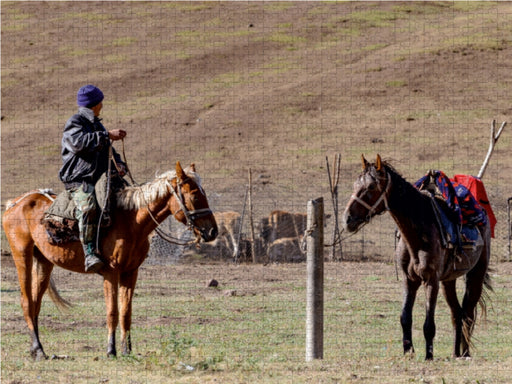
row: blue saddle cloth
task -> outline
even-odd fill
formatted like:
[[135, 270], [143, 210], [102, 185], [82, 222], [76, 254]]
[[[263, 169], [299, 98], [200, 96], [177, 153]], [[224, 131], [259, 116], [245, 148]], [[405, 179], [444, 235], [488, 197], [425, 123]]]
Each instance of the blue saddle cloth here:
[[451, 181], [442, 171], [434, 170], [430, 170], [427, 174], [418, 180], [414, 185], [418, 190], [429, 190], [436, 196], [442, 198], [446, 203], [447, 209], [439, 209], [441, 223], [449, 237], [448, 241], [458, 248], [464, 245], [474, 244], [478, 238], [478, 230], [475, 226], [485, 226], [487, 223], [487, 217], [484, 210], [464, 185]]

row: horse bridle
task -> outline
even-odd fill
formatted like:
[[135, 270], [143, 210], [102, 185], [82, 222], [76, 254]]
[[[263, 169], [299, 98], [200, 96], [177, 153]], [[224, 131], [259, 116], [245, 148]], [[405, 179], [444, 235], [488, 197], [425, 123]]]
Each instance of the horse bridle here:
[[178, 177], [176, 180], [177, 186], [176, 190], [168, 180], [165, 182], [170, 189], [171, 193], [176, 199], [180, 207], [180, 209], [173, 213], [175, 215], [182, 210], [187, 220], [187, 226], [191, 229], [195, 228], [199, 230], [194, 221], [199, 218], [212, 214], [211, 208], [205, 208], [193, 210], [188, 210], [185, 205], [181, 189], [181, 182]]
[[[187, 221], [187, 226], [189, 230], [197, 229], [198, 231], [202, 232], [200, 228], [194, 223], [196, 219], [212, 214], [211, 208], [206, 208], [194, 210], [188, 210], [184, 202], [183, 195], [181, 191], [181, 183], [178, 177], [176, 177], [177, 188], [174, 188], [170, 182], [166, 179], [166, 185], [169, 189], [171, 194], [175, 197], [180, 207], [180, 209], [173, 213], [174, 217], [179, 211], [183, 212]], [[171, 235], [167, 234], [161, 229], [159, 228], [160, 224], [155, 218], [148, 207], [148, 213], [156, 225], [155, 232], [163, 239], [171, 243], [179, 245], [186, 245], [194, 242], [191, 241], [186, 242], [175, 238]]]
[[386, 187], [383, 189], [381, 188], [380, 183], [377, 183], [378, 189], [381, 193], [379, 197], [373, 205], [371, 206], [363, 200], [354, 194], [352, 194], [348, 204], [349, 206], [354, 200], [360, 204], [368, 210], [366, 221], [369, 222], [373, 215], [377, 207], [384, 201], [386, 211], [390, 211], [387, 199], [387, 194], [389, 191], [391, 184], [391, 180], [390, 176], [388, 172], [386, 172], [386, 181], [387, 179]]

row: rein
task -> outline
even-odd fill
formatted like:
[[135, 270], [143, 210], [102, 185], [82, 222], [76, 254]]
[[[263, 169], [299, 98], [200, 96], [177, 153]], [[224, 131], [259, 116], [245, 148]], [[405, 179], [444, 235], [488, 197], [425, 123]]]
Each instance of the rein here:
[[[167, 179], [166, 184], [171, 193], [176, 199], [180, 207], [178, 211], [174, 212], [173, 216], [177, 214], [178, 212], [183, 211], [187, 221], [187, 226], [189, 230], [193, 230], [195, 228], [200, 229], [195, 225], [194, 221], [199, 218], [213, 213], [210, 208], [205, 208], [191, 211], [186, 208], [181, 190], [181, 181], [176, 177], [177, 183], [177, 191]], [[156, 219], [149, 208], [149, 204], [146, 202], [148, 213], [151, 218], [156, 225], [155, 232], [163, 239], [170, 243], [178, 245], [186, 245], [194, 243], [194, 241], [183, 241], [174, 237], [170, 234], [166, 233], [160, 228], [160, 224]], [[125, 153], [124, 138], [122, 140], [122, 153], [126, 169], [126, 173], [129, 177], [133, 185], [139, 187], [141, 184], [136, 183], [129, 169]], [[120, 173], [120, 167], [116, 162], [114, 156], [111, 157], [117, 171]]]

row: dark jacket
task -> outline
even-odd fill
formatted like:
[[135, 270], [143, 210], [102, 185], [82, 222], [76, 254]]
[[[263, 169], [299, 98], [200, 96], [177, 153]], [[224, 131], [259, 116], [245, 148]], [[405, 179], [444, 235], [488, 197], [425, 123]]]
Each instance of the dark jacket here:
[[[62, 140], [62, 149], [61, 153], [62, 157], [63, 165], [59, 173], [59, 178], [65, 185], [67, 190], [85, 182], [95, 185], [102, 174], [106, 172], [108, 168], [109, 150], [110, 141], [107, 131], [101, 123], [100, 119], [96, 117], [91, 109], [81, 107], [77, 114], [73, 115], [67, 122], [64, 129]], [[124, 164], [121, 160], [119, 155], [113, 150], [113, 154], [117, 163]], [[114, 165], [110, 169], [115, 170]]]

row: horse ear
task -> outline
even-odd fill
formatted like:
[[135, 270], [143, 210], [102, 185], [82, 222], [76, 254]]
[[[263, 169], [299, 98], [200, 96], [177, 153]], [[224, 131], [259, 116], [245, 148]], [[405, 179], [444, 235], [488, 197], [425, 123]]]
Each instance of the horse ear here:
[[195, 163], [192, 163], [189, 168], [191, 171], [195, 173], [196, 171], [195, 167]]
[[376, 169], [377, 171], [381, 171], [382, 169], [382, 162], [381, 158], [379, 154], [377, 154], [376, 163]]
[[365, 159], [364, 154], [361, 154], [362, 167], [363, 171], [366, 170], [369, 165], [368, 161]]
[[185, 174], [183, 169], [179, 161], [177, 161], [176, 166], [176, 174], [179, 179], [184, 179]]

